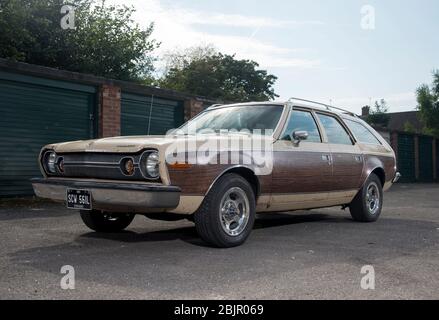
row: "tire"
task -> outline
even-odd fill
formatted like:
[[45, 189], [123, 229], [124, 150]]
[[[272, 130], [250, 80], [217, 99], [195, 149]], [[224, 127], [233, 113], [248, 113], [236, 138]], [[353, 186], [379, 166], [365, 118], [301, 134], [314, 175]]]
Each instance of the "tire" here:
[[194, 219], [197, 232], [204, 241], [216, 247], [223, 248], [235, 247], [244, 243], [250, 234], [253, 228], [255, 219], [255, 197], [253, 189], [249, 183], [242, 176], [232, 173], [223, 176], [216, 182], [205, 198], [200, 207], [194, 215]]
[[119, 232], [123, 230], [128, 227], [134, 218], [134, 214], [124, 214], [114, 213], [112, 214], [94, 210], [92, 211], [80, 211], [80, 215], [83, 221], [87, 227], [97, 232], [109, 233], [114, 232]]
[[382, 210], [383, 200], [383, 194], [382, 185], [381, 181], [376, 174], [372, 173], [367, 180], [362, 188], [351, 203], [349, 207], [351, 215], [354, 221], [363, 222], [373, 222], [377, 221], [380, 215]]

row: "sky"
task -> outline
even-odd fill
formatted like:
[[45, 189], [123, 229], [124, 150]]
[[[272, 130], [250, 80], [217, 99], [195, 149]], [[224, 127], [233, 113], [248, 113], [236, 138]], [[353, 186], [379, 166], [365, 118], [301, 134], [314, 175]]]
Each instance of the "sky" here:
[[361, 114], [361, 107], [382, 98], [387, 101], [390, 113], [416, 109], [415, 90], [421, 83], [431, 84], [433, 69], [439, 69], [439, 44], [437, 40], [439, 28], [439, 0], [433, 0], [305, 0], [273, 0], [269, 1], [233, 0], [210, 1], [184, 0], [110, 0], [106, 2], [136, 6], [135, 20], [142, 26], [155, 22], [153, 37], [163, 43], [156, 52], [157, 56], [176, 48], [180, 49], [200, 45], [212, 45], [223, 53], [236, 54], [237, 58], [254, 60], [264, 69], [278, 77], [275, 88], [280, 100], [286, 100], [291, 97], [299, 97], [336, 105]]

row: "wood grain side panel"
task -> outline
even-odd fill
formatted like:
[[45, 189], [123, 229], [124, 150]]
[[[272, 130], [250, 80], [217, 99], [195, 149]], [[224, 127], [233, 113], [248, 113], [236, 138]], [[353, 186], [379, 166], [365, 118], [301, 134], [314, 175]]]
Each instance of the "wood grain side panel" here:
[[[256, 172], [253, 165], [249, 164], [231, 163], [221, 164], [221, 154], [217, 158], [215, 162], [207, 164], [192, 164], [187, 168], [174, 168], [168, 164], [167, 167], [171, 184], [180, 187], [183, 195], [204, 195], [208, 192], [209, 188], [219, 176], [230, 170], [236, 170], [243, 169], [244, 167], [254, 172]], [[271, 188], [272, 176], [271, 173], [267, 175], [260, 175], [256, 176], [259, 186], [259, 194], [271, 194]], [[189, 158], [186, 154], [186, 159], [190, 159]]]
[[274, 154], [274, 165], [273, 174], [272, 193], [277, 194], [302, 193], [307, 192], [324, 192], [329, 190], [332, 177], [331, 165], [322, 158], [323, 153], [319, 152], [289, 151], [276, 151]]
[[361, 178], [363, 170], [364, 163], [363, 162], [363, 157], [361, 154], [343, 153], [332, 153], [333, 163], [333, 177], [331, 185], [331, 190], [333, 191], [346, 190], [359, 189], [361, 185]]
[[[179, 186], [182, 190], [182, 194], [187, 195], [205, 195], [212, 184], [220, 175], [229, 170], [235, 169], [235, 165], [215, 165], [212, 164], [208, 165], [194, 165], [187, 169], [173, 169], [168, 166], [170, 180], [172, 185]], [[262, 176], [257, 176], [259, 183], [259, 194], [269, 194], [271, 191], [271, 182], [272, 178], [271, 175], [264, 175]]]
[[172, 185], [180, 187], [182, 190], [182, 194], [187, 195], [204, 195], [207, 191], [209, 187], [222, 172], [223, 172], [232, 165], [218, 165], [208, 164], [206, 165], [193, 165], [187, 169], [173, 169], [172, 167], [168, 166], [170, 180]]

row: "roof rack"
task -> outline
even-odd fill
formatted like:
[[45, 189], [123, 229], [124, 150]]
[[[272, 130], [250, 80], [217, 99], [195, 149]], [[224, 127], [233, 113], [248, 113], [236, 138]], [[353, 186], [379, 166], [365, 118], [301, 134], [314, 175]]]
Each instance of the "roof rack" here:
[[328, 110], [335, 109], [333, 110], [341, 111], [346, 114], [348, 114], [355, 117], [358, 117], [358, 115], [350, 111], [337, 107], [336, 107], [326, 104], [310, 100], [303, 99], [301, 98], [291, 97], [288, 101], [288, 102], [292, 102], [294, 100], [316, 104], [322, 106], [323, 106]]
[[210, 109], [218, 107], [223, 106], [223, 104], [214, 104], [210, 106], [207, 108], [207, 110]]

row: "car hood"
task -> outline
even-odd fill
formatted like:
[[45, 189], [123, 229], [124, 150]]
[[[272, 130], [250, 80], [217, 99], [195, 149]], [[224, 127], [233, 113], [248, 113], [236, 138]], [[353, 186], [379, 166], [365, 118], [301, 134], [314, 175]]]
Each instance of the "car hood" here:
[[[273, 142], [273, 137], [264, 137], [241, 134], [232, 134], [216, 135], [181, 136], [141, 136], [119, 137], [106, 138], [93, 140], [85, 140], [61, 143], [47, 145], [43, 149], [51, 149], [58, 153], [89, 152], [118, 153], [136, 153], [146, 149], [153, 149], [164, 150], [175, 144], [187, 144], [190, 149], [197, 148], [208, 141], [211, 142], [218, 142], [218, 145], [228, 146], [225, 144], [221, 144], [220, 140], [228, 141], [232, 138], [236, 138], [242, 141], [250, 141], [255, 138], [262, 139], [264, 143]], [[225, 147], [230, 151], [231, 147]]]

